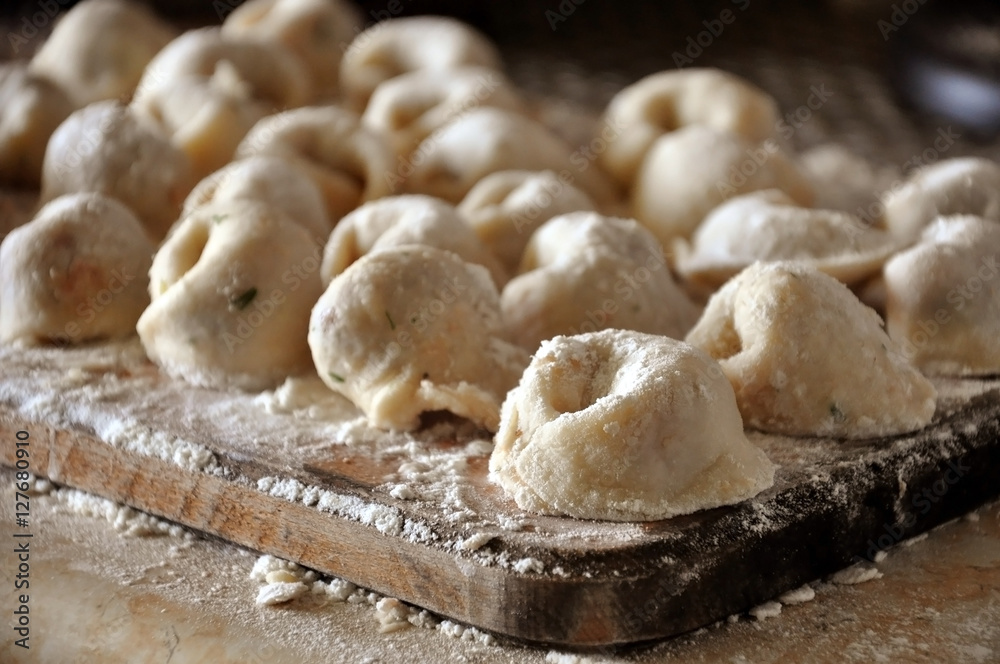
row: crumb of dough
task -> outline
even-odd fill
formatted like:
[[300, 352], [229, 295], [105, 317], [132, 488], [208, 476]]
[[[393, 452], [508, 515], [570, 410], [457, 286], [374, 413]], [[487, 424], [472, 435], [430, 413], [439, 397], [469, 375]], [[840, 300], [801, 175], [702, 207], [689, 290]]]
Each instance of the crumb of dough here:
[[308, 587], [303, 582], [278, 582], [274, 583], [269, 583], [261, 587], [256, 599], [256, 604], [260, 606], [270, 606], [289, 602], [303, 595], [308, 591]]
[[389, 597], [384, 597], [376, 602], [376, 608], [375, 615], [380, 625], [379, 630], [380, 633], [390, 633], [411, 627], [409, 620], [409, 607], [397, 599]]
[[494, 534], [481, 532], [470, 536], [460, 543], [459, 548], [466, 551], [476, 551], [495, 538]]
[[810, 585], [804, 585], [799, 588], [787, 592], [777, 597], [778, 601], [785, 605], [795, 605], [805, 603], [811, 601], [815, 598], [815, 591]]
[[530, 572], [532, 572], [540, 574], [544, 572], [544, 564], [535, 558], [527, 557], [516, 561], [513, 565], [513, 569], [517, 572], [523, 574]]
[[882, 578], [883, 574], [875, 567], [862, 564], [858, 564], [839, 571], [830, 576], [830, 581], [839, 585], [856, 585], [875, 579]]
[[781, 612], [782, 606], [781, 602], [775, 601], [769, 601], [750, 609], [749, 614], [759, 621], [762, 621], [770, 618], [774, 618], [779, 616]]

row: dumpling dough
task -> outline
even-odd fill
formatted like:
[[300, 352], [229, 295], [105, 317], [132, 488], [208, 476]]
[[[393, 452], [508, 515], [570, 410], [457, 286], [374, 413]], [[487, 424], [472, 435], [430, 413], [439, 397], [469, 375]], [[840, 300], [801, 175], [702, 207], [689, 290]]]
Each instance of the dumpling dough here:
[[244, 39], [248, 38], [277, 43], [286, 48], [302, 62], [309, 75], [311, 95], [317, 101], [329, 99], [336, 95], [341, 57], [355, 35], [361, 31], [362, 18], [353, 4], [344, 0], [249, 0], [236, 8], [226, 18], [222, 26], [222, 36]]
[[395, 152], [405, 158], [427, 137], [461, 113], [478, 106], [489, 106], [523, 113], [525, 105], [511, 83], [499, 71], [481, 67], [463, 67], [451, 70], [422, 69], [400, 75], [381, 84], [374, 92], [362, 116], [362, 124], [385, 135]]
[[504, 395], [516, 383], [528, 360], [527, 353], [507, 341], [495, 288], [485, 268], [463, 262], [456, 254], [432, 247], [410, 245], [391, 248], [364, 256], [333, 280], [313, 310], [308, 340], [319, 375], [329, 387], [347, 397], [364, 412], [373, 427], [407, 431], [419, 427], [422, 412], [446, 410], [495, 432]]
[[306, 230], [277, 210], [252, 200], [230, 200], [199, 207], [178, 225], [156, 254], [150, 272], [151, 303], [138, 321], [137, 331], [149, 357], [169, 375], [201, 386], [253, 390], [271, 389], [290, 375], [308, 372], [312, 366], [306, 338], [310, 311], [322, 292], [319, 249]]
[[911, 244], [918, 240], [923, 229], [939, 216], [960, 215], [973, 215], [1000, 222], [1000, 166], [987, 159], [970, 157], [945, 160], [918, 170], [908, 180], [904, 186], [894, 190], [886, 197], [884, 217], [886, 226], [902, 243]]
[[544, 340], [560, 335], [614, 328], [628, 329], [681, 338], [697, 320], [698, 310], [673, 281], [661, 248], [655, 238], [636, 221], [607, 217], [591, 212], [578, 212], [559, 216], [547, 221], [532, 237], [522, 260], [522, 274], [512, 279], [503, 290], [501, 300], [503, 313], [519, 344], [532, 351]]
[[312, 181], [302, 176], [301, 172], [284, 159], [277, 157], [257, 156], [233, 162], [202, 180], [190, 193], [184, 203], [182, 217], [186, 217], [197, 209], [210, 204], [238, 200], [252, 200], [260, 202], [284, 213], [292, 220], [303, 226], [319, 244], [325, 243], [332, 228], [320, 191]]
[[156, 126], [137, 116], [127, 107], [115, 101], [105, 101], [92, 104], [71, 114], [54, 132], [47, 146], [43, 166], [41, 199], [43, 203], [66, 194], [80, 192], [99, 192], [115, 198], [131, 209], [142, 221], [147, 231], [154, 240], [160, 240], [179, 215], [181, 204], [195, 183], [189, 160]]
[[127, 102], [136, 88], [144, 69], [154, 56], [176, 36], [176, 31], [141, 3], [122, 0], [84, 0], [68, 11], [57, 23], [52, 33], [32, 59], [30, 65], [32, 71], [57, 83], [64, 89], [78, 108], [100, 100], [115, 100]]
[[629, 186], [637, 175], [640, 165], [655, 141], [663, 135], [692, 124], [703, 125], [715, 130], [736, 134], [749, 144], [756, 144], [774, 136], [779, 120], [777, 103], [770, 95], [740, 77], [721, 70], [705, 68], [691, 68], [654, 73], [623, 89], [612, 99], [605, 113], [604, 124], [618, 129], [619, 134], [600, 155], [600, 164], [623, 185]]
[[74, 108], [62, 89], [44, 78], [30, 73], [22, 62], [0, 63], [0, 182], [24, 187], [37, 188], [40, 182], [46, 144], [54, 130], [70, 115]]
[[809, 206], [814, 198], [811, 186], [772, 138], [759, 145], [747, 142], [736, 134], [718, 131], [702, 125], [689, 125], [661, 137], [653, 143], [639, 168], [631, 194], [633, 213], [668, 248], [675, 237], [689, 237], [712, 209], [732, 197], [758, 190], [775, 188], [784, 191], [799, 205]]
[[809, 265], [851, 286], [879, 271], [886, 260], [897, 248], [897, 243], [885, 231], [868, 227], [858, 218], [846, 212], [801, 208], [780, 190], [766, 190], [734, 198], [714, 209], [696, 230], [690, 244], [680, 238], [675, 244], [677, 270], [686, 279], [711, 292], [755, 261], [795, 260]]
[[600, 205], [613, 202], [615, 194], [609, 180], [595, 166], [584, 159], [587, 168], [580, 167], [572, 149], [554, 134], [540, 124], [518, 113], [490, 107], [479, 107], [462, 114], [436, 132], [419, 146], [400, 169], [400, 180], [405, 179], [404, 191], [428, 194], [458, 204], [477, 182], [494, 172], [506, 170], [551, 170], [567, 174], [573, 183], [585, 191]]
[[51, 342], [77, 343], [95, 339], [127, 337], [135, 333], [135, 323], [150, 300], [147, 293], [148, 272], [155, 247], [132, 212], [116, 201], [100, 194], [82, 193], [61, 197], [45, 205], [31, 222], [12, 231], [0, 246], [0, 340], [28, 344]]
[[350, 45], [341, 62], [340, 80], [344, 96], [354, 109], [363, 110], [375, 89], [383, 82], [406, 73], [419, 70], [450, 70], [466, 66], [477, 66], [498, 70], [502, 68], [501, 58], [494, 45], [483, 35], [468, 25], [454, 19], [435, 16], [419, 16], [380, 21], [358, 35]]
[[839, 281], [812, 268], [793, 263], [755, 263], [726, 284], [709, 301], [702, 318], [685, 339], [718, 360], [734, 388], [745, 424], [762, 431], [799, 436], [818, 435], [853, 439], [892, 435], [921, 429], [930, 422], [935, 410], [936, 389], [906, 360], [882, 328], [880, 318]]
[[236, 151], [237, 159], [258, 155], [271, 155], [283, 157], [299, 168], [321, 189], [331, 221], [337, 223], [343, 216], [363, 203], [392, 193], [390, 178], [393, 169], [391, 152], [381, 136], [362, 127], [356, 114], [334, 106], [302, 107], [263, 118], [245, 137]]
[[595, 205], [585, 193], [568, 181], [564, 182], [554, 171], [540, 171], [508, 170], [490, 174], [478, 182], [468, 193], [457, 209], [472, 227], [480, 239], [511, 273], [516, 271], [524, 251], [533, 232], [552, 217], [578, 211], [595, 211]]
[[941, 375], [985, 375], [1000, 374], [1000, 223], [971, 216], [942, 217], [926, 228], [919, 244], [897, 255], [886, 264], [884, 271], [887, 291], [887, 328], [890, 335], [900, 346], [903, 354], [925, 373]]
[[682, 342], [664, 337], [620, 330], [608, 330], [575, 336], [559, 336], [544, 343], [504, 403], [489, 474], [522, 509], [541, 513], [618, 521], [644, 521], [661, 519], [743, 501], [772, 486], [775, 468], [763, 452], [747, 441], [733, 391], [717, 364], [706, 354]]
[[395, 246], [414, 244], [432, 246], [454, 252], [465, 261], [487, 267], [496, 286], [501, 287], [507, 282], [507, 273], [451, 205], [433, 197], [417, 195], [405, 195], [384, 198], [367, 203], [345, 216], [335, 227], [325, 247], [322, 273], [325, 285], [365, 254]]

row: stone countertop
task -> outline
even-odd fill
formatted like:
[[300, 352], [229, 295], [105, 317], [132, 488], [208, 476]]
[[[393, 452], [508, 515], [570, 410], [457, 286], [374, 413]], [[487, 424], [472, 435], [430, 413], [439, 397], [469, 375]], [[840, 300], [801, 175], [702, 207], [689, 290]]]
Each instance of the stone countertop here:
[[876, 566], [881, 576], [852, 586], [817, 579], [812, 601], [783, 607], [765, 606], [757, 618], [747, 614], [669, 641], [612, 651], [571, 653], [507, 642], [448, 623], [381, 633], [373, 598], [358, 590], [347, 602], [310, 594], [277, 607], [257, 606], [255, 599], [262, 584], [248, 577], [258, 554], [174, 528], [173, 534], [137, 535], [127, 531], [163, 528], [128, 509], [66, 489], [32, 497], [28, 530], [15, 528], [13, 474], [6, 469], [1, 473], [0, 518], [7, 543], [14, 543], [13, 532], [30, 532], [30, 651], [15, 646], [11, 615], [18, 604], [14, 586], [17, 561], [12, 546], [3, 545], [0, 600], [4, 613], [0, 660], [7, 662], [145, 662], [280, 663], [344, 662], [350, 664], [408, 661], [438, 662], [595, 664], [606, 662], [898, 662], [1000, 662], [1000, 503], [995, 503], [892, 549]]

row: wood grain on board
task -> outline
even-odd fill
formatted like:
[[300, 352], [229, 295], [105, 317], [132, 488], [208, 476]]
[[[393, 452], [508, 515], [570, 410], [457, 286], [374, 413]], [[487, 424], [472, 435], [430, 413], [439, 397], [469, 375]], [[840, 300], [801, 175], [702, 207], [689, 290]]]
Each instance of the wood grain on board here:
[[[972, 396], [943, 399], [933, 426], [920, 433], [884, 440], [851, 442], [752, 436], [780, 466], [775, 486], [749, 502], [659, 522], [614, 524], [524, 514], [486, 479], [486, 454], [470, 459], [459, 482], [470, 517], [460, 521], [434, 501], [393, 499], [388, 488], [405, 458], [367, 445], [347, 445], [322, 440], [324, 430], [285, 415], [264, 413], [253, 396], [204, 390], [162, 377], [152, 365], [107, 354], [97, 363], [86, 360], [89, 349], [50, 349], [22, 352], [0, 347], [0, 463], [15, 465], [15, 432], [29, 431], [32, 471], [57, 483], [77, 487], [253, 549], [288, 559], [486, 630], [528, 641], [580, 646], [601, 646], [650, 640], [688, 631], [747, 609], [959, 515], [1000, 493], [1000, 387], [968, 391]], [[107, 443], [95, 433], [114, 416], [142, 421], [148, 430], [207, 446], [223, 470], [205, 472]], [[260, 478], [286, 479], [390, 510], [408, 524], [419, 524], [434, 537], [414, 538], [406, 529], [380, 529], [354, 515], [335, 514], [258, 489]], [[30, 404], [50, 399], [62, 380], [68, 381], [59, 396], [59, 418]], [[114, 384], [100, 400], [85, 397], [87, 382]], [[488, 543], [472, 551], [456, 545], [479, 532], [490, 536]], [[418, 447], [446, 449], [456, 444], [445, 440], [419, 443]], [[521, 524], [515, 531], [497, 526], [507, 520]]]

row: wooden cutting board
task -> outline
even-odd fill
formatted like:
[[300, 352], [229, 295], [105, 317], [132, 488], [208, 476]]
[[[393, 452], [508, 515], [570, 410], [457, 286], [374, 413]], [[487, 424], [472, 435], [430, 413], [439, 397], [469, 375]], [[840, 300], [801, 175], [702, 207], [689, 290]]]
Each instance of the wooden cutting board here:
[[1000, 381], [941, 381], [938, 412], [933, 425], [921, 433], [880, 440], [845, 442], [749, 434], [780, 467], [774, 488], [742, 504], [650, 524], [594, 522], [524, 514], [487, 480], [488, 438], [453, 422], [432, 422], [416, 436], [386, 435], [366, 429], [351, 406], [306, 380], [263, 397], [199, 389], [162, 377], [134, 342], [84, 348], [19, 350], [0, 346], [0, 463], [15, 466], [17, 431], [28, 431], [30, 470], [55, 482], [83, 489], [259, 551], [274, 554], [475, 626], [522, 640], [577, 646], [601, 646], [649, 640], [685, 632], [745, 610], [964, 513], [1000, 493]]

